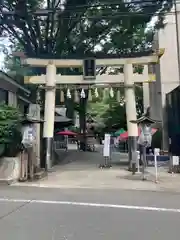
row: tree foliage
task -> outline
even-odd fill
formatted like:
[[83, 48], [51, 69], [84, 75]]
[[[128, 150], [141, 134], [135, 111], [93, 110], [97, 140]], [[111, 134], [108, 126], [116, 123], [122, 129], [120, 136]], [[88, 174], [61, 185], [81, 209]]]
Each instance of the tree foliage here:
[[[163, 14], [171, 8], [172, 4], [172, 0], [165, 1], [163, 0], [134, 0], [128, 1], [118, 0], [68, 0], [62, 1], [48, 0], [44, 1], [36, 0], [4, 0], [0, 8], [0, 35], [8, 38], [12, 45], [12, 49], [14, 52], [14, 46], [18, 46], [20, 50], [25, 52], [28, 57], [57, 58], [66, 58], [71, 57], [75, 58], [92, 55], [108, 54], [112, 53], [119, 54], [124, 54], [141, 53], [151, 48], [152, 37], [152, 33], [145, 33], [146, 24], [150, 21], [152, 17], [158, 13], [159, 19], [158, 25], [161, 26], [163, 21]], [[72, 69], [65, 69], [60, 71], [63, 75], [72, 73]], [[33, 69], [38, 74], [42, 73], [43, 69]], [[73, 70], [73, 74], [78, 74], [81, 70]], [[44, 12], [39, 10], [44, 8]]]
[[[103, 95], [103, 89], [99, 89], [99, 94], [98, 99], [94, 97], [92, 102], [88, 103], [87, 109], [88, 115], [92, 116], [96, 122], [98, 128], [101, 132], [104, 127], [107, 131], [111, 131], [114, 125], [118, 126], [118, 128], [122, 128], [127, 129], [126, 120], [125, 99], [124, 94], [124, 89], [121, 89], [121, 98], [119, 103], [116, 98], [116, 94], [114, 94], [114, 97], [109, 97], [109, 93], [104, 96]], [[142, 86], [136, 86], [135, 89], [136, 101], [137, 117], [141, 116], [143, 112], [143, 91]], [[99, 124], [100, 127], [98, 127]]]
[[21, 148], [21, 138], [22, 140], [21, 131], [21, 124], [22, 116], [19, 110], [18, 109], [7, 105], [1, 102], [0, 107], [0, 156], [5, 155], [11, 157], [16, 157], [16, 156], [19, 152]]
[[[172, 5], [172, 1], [156, 0], [137, 1], [107, 0], [70, 0], [62, 1], [48, 0], [44, 2], [37, 0], [4, 0], [3, 4], [0, 8], [0, 19], [1, 23], [0, 30], [2, 36], [8, 36], [10, 40], [13, 44], [17, 42], [19, 43], [28, 56], [50, 57], [61, 57], [76, 56], [95, 52], [95, 48], [99, 43], [103, 52], [117, 52], [121, 53], [133, 51], [142, 51], [148, 47], [149, 36], [145, 35], [144, 31], [146, 24], [158, 11], [161, 13], [168, 10]], [[43, 13], [39, 11], [40, 8], [49, 9], [49, 13], [46, 11]], [[162, 20], [162, 15], [160, 15], [159, 20]], [[11, 14], [7, 15], [8, 10]]]
[[13, 142], [14, 140], [14, 135], [16, 131], [16, 130], [20, 130], [20, 124], [22, 117], [22, 116], [18, 109], [7, 105], [5, 104], [1, 104], [0, 107], [0, 143], [6, 143]]

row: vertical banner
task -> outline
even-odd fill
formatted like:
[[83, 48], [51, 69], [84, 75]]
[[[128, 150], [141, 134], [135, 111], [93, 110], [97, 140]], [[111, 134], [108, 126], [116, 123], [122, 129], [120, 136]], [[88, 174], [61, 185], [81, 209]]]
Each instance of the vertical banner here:
[[79, 113], [77, 112], [75, 112], [75, 122], [74, 123], [75, 127], [79, 128], [80, 126]]

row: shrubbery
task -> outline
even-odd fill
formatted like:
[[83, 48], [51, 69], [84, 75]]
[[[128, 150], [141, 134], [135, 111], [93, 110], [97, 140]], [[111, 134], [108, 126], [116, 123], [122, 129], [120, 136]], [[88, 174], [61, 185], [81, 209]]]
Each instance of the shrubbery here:
[[11, 156], [13, 157], [17, 155], [20, 150], [21, 144], [22, 135], [21, 134], [21, 128], [22, 116], [18, 108], [15, 108], [11, 106], [9, 106], [5, 104], [0, 104], [0, 139], [1, 151], [1, 155]]

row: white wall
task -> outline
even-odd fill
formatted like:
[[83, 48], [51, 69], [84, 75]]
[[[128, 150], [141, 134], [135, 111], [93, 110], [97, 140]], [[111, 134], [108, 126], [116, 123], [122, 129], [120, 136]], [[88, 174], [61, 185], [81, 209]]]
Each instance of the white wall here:
[[[168, 148], [167, 124], [167, 118], [165, 108], [166, 94], [171, 91], [175, 88], [180, 84], [179, 74], [177, 42], [176, 25], [176, 21], [174, 11], [174, 7], [169, 15], [167, 15], [165, 19], [166, 24], [164, 29], [159, 30], [155, 36], [155, 42], [154, 44], [156, 48], [165, 48], [165, 53], [162, 57], [159, 64], [156, 68], [156, 82], [150, 84], [150, 88], [149, 89], [150, 93], [150, 98], [151, 114], [152, 118], [162, 121], [163, 133], [163, 148], [166, 149]], [[180, 13], [178, 13], [178, 23], [180, 27]], [[180, 2], [177, 5], [177, 10], [180, 10]], [[180, 29], [179, 27], [179, 33]]]
[[[166, 18], [167, 24], [164, 29], [160, 30], [158, 35], [159, 37], [159, 47], [161, 48], [165, 48], [165, 53], [161, 60], [160, 68], [161, 76], [161, 81], [162, 87], [161, 85], [162, 99], [162, 103], [164, 106], [164, 95], [169, 92], [171, 91], [179, 85], [179, 68], [178, 63], [177, 44], [176, 23], [175, 19], [175, 15], [174, 14], [172, 15], [168, 15]], [[178, 13], [179, 25], [180, 27], [180, 13]], [[177, 4], [179, 7], [180, 9], [180, 4]]]

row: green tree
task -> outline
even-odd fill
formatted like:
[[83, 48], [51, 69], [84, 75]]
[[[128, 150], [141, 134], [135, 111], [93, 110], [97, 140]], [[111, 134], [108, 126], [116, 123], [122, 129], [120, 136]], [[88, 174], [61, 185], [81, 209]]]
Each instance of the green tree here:
[[[115, 53], [132, 55], [136, 53], [142, 54], [142, 51], [146, 51], [150, 49], [151, 38], [144, 31], [147, 23], [151, 20], [152, 16], [159, 14], [159, 25], [163, 21], [163, 13], [171, 8], [172, 4], [172, 0], [166, 1], [162, 0], [154, 1], [132, 1], [102, 0], [67, 0], [62, 3], [62, 1], [47, 0], [45, 3], [39, 0], [3, 0], [3, 10], [1, 4], [0, 9], [0, 22], [1, 20], [0, 31], [1, 35], [7, 37], [12, 44], [20, 44], [20, 48], [25, 52], [28, 57], [57, 58], [64, 58], [71, 57], [75, 58], [93, 56], [96, 51], [96, 56], [105, 56], [105, 54]], [[83, 69], [60, 69], [62, 74], [80, 73]], [[46, 70], [37, 68], [32, 70], [37, 74], [44, 73]], [[79, 101], [84, 109], [86, 105], [86, 99]], [[96, 48], [97, 44], [100, 47], [98, 53]], [[4, 12], [9, 10], [10, 14]], [[41, 12], [40, 8], [45, 8]], [[85, 111], [82, 111], [84, 117]]]
[[[116, 88], [114, 91], [114, 96], [112, 99], [107, 93], [105, 97], [103, 97], [103, 89], [99, 89], [99, 97], [97, 98], [94, 97], [92, 102], [88, 103], [88, 114], [94, 118], [97, 123], [100, 123], [100, 125], [105, 127], [106, 131], [108, 130], [109, 132], [112, 131], [112, 126], [117, 125], [119, 129], [120, 127], [126, 129], [126, 117], [125, 104], [124, 93], [124, 89], [121, 88], [120, 94], [121, 98], [120, 104], [118, 101], [117, 103], [116, 94]], [[141, 116], [143, 112], [143, 93], [142, 86], [136, 86], [135, 89], [136, 99], [137, 117]], [[100, 128], [98, 129], [104, 131], [102, 130], [104, 129]]]
[[[165, 0], [153, 1], [155, 0], [125, 2], [121, 0], [111, 0], [111, 2], [102, 0], [97, 1], [93, 0], [66, 0], [62, 5], [62, 1], [47, 0], [45, 3], [39, 0], [4, 0], [1, 8], [0, 19], [1, 22], [0, 29], [2, 36], [7, 36], [12, 44], [20, 44], [20, 48], [30, 57], [55, 57], [60, 58], [73, 56], [76, 57], [89, 54], [94, 53], [96, 44], [100, 44], [103, 53], [115, 52], [124, 53], [140, 52], [150, 46], [146, 43], [151, 41], [144, 32], [146, 25], [155, 14], [159, 11], [161, 15], [159, 19], [162, 23], [162, 13], [172, 7], [172, 1], [170, 0], [165, 4]], [[46, 10], [40, 12], [39, 8], [49, 9], [48, 14]], [[10, 12], [12, 14], [3, 13], [3, 9]]]

